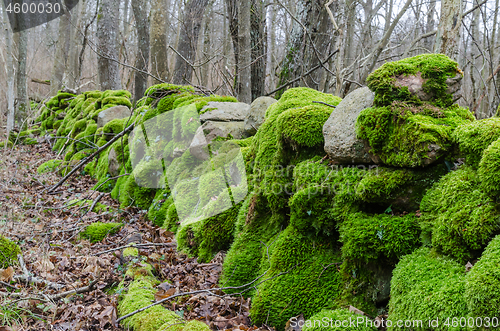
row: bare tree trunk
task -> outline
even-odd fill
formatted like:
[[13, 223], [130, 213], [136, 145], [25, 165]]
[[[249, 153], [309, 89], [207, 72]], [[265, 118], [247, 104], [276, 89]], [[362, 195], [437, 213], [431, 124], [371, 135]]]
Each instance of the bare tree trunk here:
[[16, 80], [17, 89], [16, 104], [15, 115], [15, 119], [19, 126], [22, 131], [27, 127], [26, 119], [28, 114], [29, 104], [27, 93], [27, 77], [26, 73], [27, 65], [27, 55], [28, 33], [28, 29], [24, 29], [16, 33], [17, 44], [18, 50], [17, 54], [18, 58]]
[[[283, 85], [289, 81], [301, 76], [310, 69], [321, 64], [318, 55], [324, 55], [326, 58], [329, 46], [332, 40], [332, 23], [322, 1], [301, 0], [297, 4], [297, 9], [291, 34], [291, 41], [288, 47], [288, 51], [281, 69], [279, 85]], [[315, 89], [319, 89], [322, 75], [322, 69], [318, 69], [302, 79], [302, 84]]]
[[[135, 68], [148, 72], [149, 56], [149, 43], [150, 39], [149, 32], [149, 24], [146, 9], [146, 5], [144, 0], [132, 0], [132, 6], [135, 19], [138, 39], [138, 46], [135, 64]], [[142, 98], [147, 87], [148, 76], [144, 73], [135, 71], [134, 96], [134, 101], [137, 101]]]
[[[435, 30], [435, 21], [434, 16], [435, 14], [436, 0], [430, 0], [427, 14], [426, 23], [426, 29], [425, 33], [429, 33]], [[429, 51], [433, 50], [433, 43], [434, 41], [432, 37], [426, 37], [424, 41], [424, 47]]]
[[275, 50], [276, 44], [276, 9], [275, 5], [269, 5], [270, 15], [270, 20], [267, 21], [269, 41], [268, 46], [268, 70], [269, 80], [268, 84], [269, 86], [269, 90], [274, 90], [276, 87], [276, 48]]
[[441, 0], [441, 12], [440, 19], [437, 31], [436, 41], [434, 49], [434, 52], [444, 54], [453, 59], [458, 60], [458, 53], [460, 38], [460, 30], [462, 18], [462, 0]]
[[14, 127], [15, 119], [14, 98], [15, 100], [14, 85], [14, 73], [13, 56], [12, 37], [12, 33], [10, 29], [6, 27], [5, 29], [6, 43], [6, 63], [7, 85], [7, 111], [8, 109], [6, 127], [7, 128], [7, 137]]
[[251, 28], [251, 3], [247, 0], [239, 0], [238, 23], [239, 21], [238, 32], [240, 44], [239, 65], [239, 74], [241, 82], [241, 89], [239, 93], [239, 99], [241, 102], [248, 103], [252, 102], [252, 87], [251, 81], [252, 75], [251, 64], [252, 60], [251, 51], [251, 38], [250, 34]]
[[[167, 53], [167, 36], [166, 32], [167, 26], [167, 19], [168, 9], [170, 6], [170, 1], [164, 0], [152, 0], [151, 21], [151, 32], [150, 36], [151, 54], [151, 70], [156, 76], [166, 81], [168, 80], [169, 75]], [[154, 81], [154, 83], [159, 83], [158, 81]]]
[[79, 64], [79, 52], [82, 45], [83, 40], [81, 35], [83, 31], [83, 19], [86, 9], [87, 4], [86, 0], [80, 0], [77, 6], [73, 11], [73, 17], [72, 21], [76, 24], [71, 26], [71, 36], [68, 63], [67, 78], [65, 81], [66, 86], [73, 89], [77, 89], [80, 85]]
[[50, 95], [55, 95], [59, 89], [61, 89], [66, 68], [69, 50], [70, 36], [70, 25], [71, 15], [68, 11], [60, 17], [59, 20], [59, 32], [54, 63], [52, 70], [51, 79], [51, 84]]
[[235, 69], [234, 85], [235, 89], [238, 94], [241, 89], [239, 75], [239, 62], [240, 46], [238, 26], [238, 0], [225, 0], [226, 8], [228, 17], [229, 25], [229, 30], [232, 40], [234, 57]]
[[265, 43], [266, 37], [264, 33], [264, 28], [266, 25], [266, 21], [263, 0], [252, 0], [251, 7], [251, 59], [252, 63], [251, 68], [251, 82], [252, 100], [256, 99], [264, 94], [266, 65], [266, 56]]
[[185, 6], [183, 18], [179, 24], [182, 24], [179, 38], [178, 53], [176, 58], [173, 82], [176, 84], [181, 84], [190, 83], [193, 71], [192, 63], [196, 58], [196, 47], [199, 35], [202, 18], [209, 1], [207, 0], [190, 0]]
[[117, 62], [118, 58], [118, 54], [116, 45], [117, 37], [118, 18], [119, 10], [119, 0], [101, 0], [97, 24], [97, 32], [99, 53], [98, 60], [98, 73], [100, 90], [121, 89], [121, 83], [119, 73], [119, 67]]

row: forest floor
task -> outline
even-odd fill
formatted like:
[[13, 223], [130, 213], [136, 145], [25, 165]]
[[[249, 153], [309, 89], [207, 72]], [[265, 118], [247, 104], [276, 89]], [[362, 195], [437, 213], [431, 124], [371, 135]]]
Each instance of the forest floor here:
[[[172, 294], [216, 287], [222, 267], [223, 253], [219, 253], [210, 263], [200, 264], [194, 259], [176, 251], [173, 234], [155, 226], [145, 219], [145, 212], [132, 208], [123, 209], [107, 194], [101, 195], [99, 202], [107, 206], [108, 211], [99, 213], [88, 211], [90, 204], [79, 206], [70, 202], [86, 200], [95, 201], [102, 193], [93, 191], [94, 180], [88, 176], [79, 174], [72, 177], [53, 193], [46, 193], [61, 178], [54, 173], [38, 174], [37, 167], [46, 161], [57, 158], [46, 142], [31, 146], [17, 146], [13, 149], [1, 149], [0, 154], [0, 233], [20, 245], [26, 268], [19, 262], [11, 268], [0, 270], [0, 331], [9, 330], [121, 330], [121, 326], [116, 325], [118, 296], [115, 289], [123, 279], [126, 268], [120, 249], [106, 252], [126, 245], [132, 241], [152, 245], [141, 247], [140, 252], [154, 266], [156, 278], [162, 281], [155, 296], [158, 301]], [[248, 317], [249, 301], [239, 297], [221, 299], [215, 296], [197, 295], [180, 297], [163, 305], [186, 319], [196, 319], [206, 322], [213, 330], [224, 329], [255, 330]], [[88, 225], [96, 221], [107, 222], [121, 222], [125, 224], [117, 234], [108, 236], [101, 242], [94, 244], [79, 238], [79, 233]], [[28, 271], [31, 275], [29, 284], [24, 276]]]

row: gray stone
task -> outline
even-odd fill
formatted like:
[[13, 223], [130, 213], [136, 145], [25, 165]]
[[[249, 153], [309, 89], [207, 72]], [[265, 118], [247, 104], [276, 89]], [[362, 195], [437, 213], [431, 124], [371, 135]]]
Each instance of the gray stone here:
[[209, 158], [209, 154], [207, 146], [208, 145], [202, 126], [200, 126], [197, 130], [189, 147], [190, 153], [195, 157], [200, 160], [208, 160]]
[[245, 124], [245, 130], [249, 135], [254, 135], [258, 129], [265, 119], [265, 115], [266, 111], [270, 105], [277, 102], [277, 100], [273, 98], [269, 97], [259, 97], [252, 102], [249, 112], [246, 114], [244, 122]]
[[223, 122], [211, 121], [207, 121], [202, 124], [202, 129], [207, 143], [212, 142], [215, 138], [220, 137], [227, 138], [230, 134], [233, 139], [240, 139], [248, 137], [244, 129], [244, 122]]
[[111, 148], [108, 155], [108, 170], [109, 174], [113, 177], [115, 177], [119, 175], [120, 168], [120, 164], [118, 161], [117, 154], [114, 148]]
[[[429, 80], [423, 78], [421, 72], [417, 72], [417, 75], [402, 75], [394, 77], [396, 87], [407, 87], [409, 92], [417, 97], [423, 101], [432, 101], [436, 96], [433, 90], [429, 91], [424, 90], [423, 85]], [[451, 78], [447, 78], [446, 82], [447, 86], [446, 93], [453, 95], [453, 101], [459, 100], [461, 96], [461, 85], [462, 75], [458, 73], [455, 77]]]
[[191, 155], [201, 160], [209, 160], [209, 155], [208, 146], [215, 138], [220, 137], [227, 138], [230, 134], [235, 139], [247, 138], [249, 136], [244, 129], [244, 123], [240, 121], [238, 122], [229, 122], [207, 121], [198, 128], [190, 145], [189, 148]]
[[201, 123], [208, 121], [220, 121], [225, 122], [240, 121], [244, 121], [246, 113], [248, 113], [250, 106], [244, 103], [226, 102], [209, 102], [206, 106], [201, 109], [200, 114], [200, 119]]
[[339, 163], [360, 164], [368, 164], [373, 163], [372, 159], [365, 149], [364, 141], [356, 138], [356, 133], [355, 126], [357, 118], [361, 111], [372, 106], [374, 99], [374, 94], [367, 86], [356, 90], [347, 95], [338, 105], [333, 111], [323, 127], [323, 133], [325, 141], [325, 151], [332, 160]]
[[131, 113], [130, 109], [126, 106], [116, 106], [109, 108], [99, 112], [97, 122], [98, 128], [104, 126], [109, 122], [114, 119], [120, 119], [128, 117], [132, 114]]

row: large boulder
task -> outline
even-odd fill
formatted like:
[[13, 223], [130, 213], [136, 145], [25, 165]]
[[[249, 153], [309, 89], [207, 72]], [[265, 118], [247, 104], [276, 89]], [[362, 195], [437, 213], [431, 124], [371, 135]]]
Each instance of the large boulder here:
[[373, 163], [370, 155], [366, 152], [364, 144], [362, 140], [356, 138], [355, 124], [358, 116], [363, 109], [371, 107], [374, 101], [374, 94], [367, 86], [356, 90], [346, 96], [333, 111], [323, 127], [323, 133], [325, 141], [325, 151], [331, 159], [339, 163]]
[[260, 97], [254, 100], [251, 105], [249, 110], [246, 114], [244, 122], [245, 124], [245, 131], [250, 135], [254, 135], [257, 131], [262, 123], [264, 122], [265, 118], [266, 111], [269, 106], [277, 102], [277, 100], [273, 98], [263, 96], [265, 97]]
[[209, 102], [206, 106], [201, 109], [200, 114], [200, 119], [201, 123], [208, 121], [220, 121], [225, 122], [240, 121], [244, 121], [245, 117], [245, 114], [249, 111], [250, 107], [248, 104], [236, 102]]
[[130, 109], [126, 106], [114, 106], [99, 112], [97, 120], [98, 129], [100, 127], [104, 127], [106, 124], [115, 119], [120, 119], [128, 117], [132, 114], [131, 113]]

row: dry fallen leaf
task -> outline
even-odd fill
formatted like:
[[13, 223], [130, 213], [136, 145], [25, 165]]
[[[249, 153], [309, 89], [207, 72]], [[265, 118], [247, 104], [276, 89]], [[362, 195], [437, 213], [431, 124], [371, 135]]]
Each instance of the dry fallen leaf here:
[[[0, 280], [6, 282], [10, 282], [13, 278], [14, 274], [14, 270], [11, 266], [6, 269], [0, 269]], [[1, 331], [1, 328], [0, 330]]]
[[35, 268], [41, 272], [46, 272], [51, 271], [55, 268], [53, 263], [52, 263], [48, 257], [44, 257], [40, 260], [37, 260], [34, 264]]

